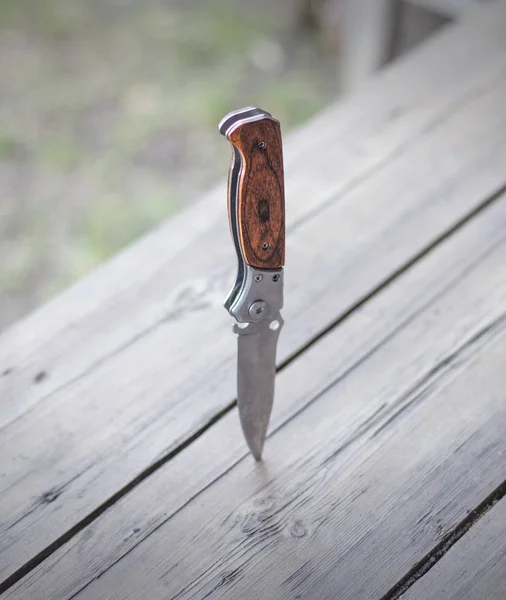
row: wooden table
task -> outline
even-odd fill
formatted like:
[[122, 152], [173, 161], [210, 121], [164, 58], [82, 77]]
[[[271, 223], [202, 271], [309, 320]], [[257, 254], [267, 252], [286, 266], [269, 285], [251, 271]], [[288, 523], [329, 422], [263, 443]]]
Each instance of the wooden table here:
[[203, 201], [160, 227], [58, 298], [4, 334], [0, 342], [0, 572], [2, 599], [16, 600], [323, 599], [489, 600], [506, 598], [506, 37], [506, 9], [498, 4], [447, 30], [287, 139], [285, 153], [288, 221], [285, 326], [281, 337], [275, 406], [263, 463], [255, 464], [244, 445], [235, 405], [235, 343], [222, 302], [236, 267], [226, 216], [224, 183]]

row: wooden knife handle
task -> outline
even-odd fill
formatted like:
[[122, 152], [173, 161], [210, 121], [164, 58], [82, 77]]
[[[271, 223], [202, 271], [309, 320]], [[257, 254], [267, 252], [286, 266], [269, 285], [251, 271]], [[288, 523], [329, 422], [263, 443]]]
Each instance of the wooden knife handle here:
[[284, 266], [285, 248], [285, 219], [282, 144], [280, 126], [278, 121], [270, 117], [250, 121], [240, 122], [234, 127], [227, 131], [226, 136], [239, 152], [241, 159], [241, 168], [237, 193], [237, 227], [240, 249], [246, 263], [254, 267], [264, 269], [276, 269]]

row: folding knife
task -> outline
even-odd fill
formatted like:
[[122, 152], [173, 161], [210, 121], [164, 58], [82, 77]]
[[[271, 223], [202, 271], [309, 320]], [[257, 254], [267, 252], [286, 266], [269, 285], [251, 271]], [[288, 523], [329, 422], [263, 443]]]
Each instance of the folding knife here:
[[268, 112], [254, 107], [247, 107], [225, 115], [219, 125], [220, 132], [231, 142], [233, 151], [228, 183], [228, 208], [230, 227], [238, 259], [238, 271], [235, 283], [225, 302], [225, 307], [237, 322], [233, 328], [238, 337], [237, 395], [241, 425], [248, 445], [256, 460], [260, 460], [273, 404], [277, 341], [283, 324], [280, 312], [283, 305], [283, 271], [285, 248], [285, 220], [283, 164], [280, 125]]

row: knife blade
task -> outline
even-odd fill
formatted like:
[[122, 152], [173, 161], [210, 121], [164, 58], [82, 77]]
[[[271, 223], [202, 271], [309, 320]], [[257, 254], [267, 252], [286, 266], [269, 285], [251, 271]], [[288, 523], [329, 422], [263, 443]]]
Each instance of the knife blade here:
[[280, 313], [283, 303], [283, 272], [285, 249], [285, 218], [282, 144], [280, 124], [270, 113], [255, 107], [247, 107], [227, 114], [219, 124], [219, 130], [232, 144], [232, 155], [228, 183], [228, 210], [230, 229], [238, 260], [237, 276], [233, 287], [225, 302], [225, 307], [236, 320], [233, 330], [238, 336], [237, 389], [240, 420], [247, 444], [256, 460], [261, 458], [274, 398], [277, 341], [284, 322]]

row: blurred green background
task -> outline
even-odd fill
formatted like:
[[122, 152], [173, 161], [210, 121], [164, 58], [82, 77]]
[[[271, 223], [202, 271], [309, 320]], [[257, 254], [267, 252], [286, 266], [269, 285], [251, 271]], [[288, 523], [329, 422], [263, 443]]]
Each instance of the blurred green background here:
[[282, 121], [284, 132], [312, 116], [336, 96], [335, 48], [321, 34], [304, 5], [293, 0], [268, 1], [224, 0], [195, 1], [157, 0], [0, 0], [0, 329], [13, 322], [165, 218], [199, 198], [201, 192], [227, 174], [230, 148], [217, 132], [217, 123], [226, 112], [251, 103], [266, 108]]

